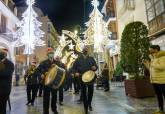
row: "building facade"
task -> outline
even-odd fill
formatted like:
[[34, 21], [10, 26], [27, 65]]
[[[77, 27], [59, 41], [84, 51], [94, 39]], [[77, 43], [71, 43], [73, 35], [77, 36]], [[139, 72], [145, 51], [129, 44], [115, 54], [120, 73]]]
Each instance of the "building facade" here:
[[149, 31], [149, 37], [152, 44], [159, 45], [163, 51], [164, 49], [165, 51], [165, 1], [163, 0], [145, 0], [145, 4], [146, 10], [147, 19]]
[[17, 17], [17, 10], [14, 6], [14, 2], [11, 0], [1, 0], [0, 3], [0, 47], [5, 48], [9, 49], [8, 50], [8, 58], [14, 62], [15, 63], [14, 47], [14, 43], [13, 34], [15, 32], [16, 28], [16, 23], [20, 22], [19, 21], [19, 19]]
[[108, 30], [112, 32], [111, 37], [110, 35], [110, 40], [111, 40], [108, 45], [109, 53], [112, 63], [113, 68], [115, 69], [117, 64], [119, 60], [118, 53], [118, 24], [117, 19], [116, 4], [116, 0], [106, 0], [102, 9], [102, 13], [104, 14], [104, 20], [106, 21], [106, 25], [108, 28]]

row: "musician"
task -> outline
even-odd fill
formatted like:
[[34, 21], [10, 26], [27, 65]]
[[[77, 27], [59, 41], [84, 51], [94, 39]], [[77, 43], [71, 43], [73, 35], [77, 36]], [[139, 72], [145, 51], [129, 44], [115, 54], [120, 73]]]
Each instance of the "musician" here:
[[[89, 56], [88, 53], [88, 47], [86, 46], [84, 46], [83, 51], [83, 53], [79, 55], [79, 56], [76, 60], [73, 66], [73, 69], [75, 73], [75, 75], [80, 77], [81, 81], [80, 80], [81, 88], [81, 92], [84, 105], [85, 113], [86, 114], [88, 114], [88, 107], [91, 112], [92, 110], [92, 105], [91, 105], [94, 89], [94, 83], [93, 83], [86, 85], [82, 80], [82, 74], [83, 74], [88, 71], [91, 70], [96, 71], [97, 69], [97, 65], [93, 57]], [[87, 91], [88, 88], [88, 93]]]
[[25, 105], [27, 105], [31, 104], [33, 107], [35, 99], [37, 94], [38, 86], [39, 83], [38, 74], [34, 74], [34, 73], [36, 69], [36, 63], [34, 60], [31, 64], [24, 77], [25, 83], [27, 86], [27, 104]]
[[[49, 109], [50, 95], [51, 93], [51, 107], [54, 114], [58, 114], [57, 109], [56, 103], [57, 101], [57, 90], [50, 87], [46, 85], [43, 85], [43, 114], [49, 114]], [[47, 53], [48, 59], [44, 60], [37, 68], [35, 73], [40, 73], [40, 77], [41, 75], [44, 82], [44, 80], [46, 75], [44, 74], [47, 73], [50, 68], [53, 67], [54, 63], [55, 65], [54, 56], [54, 50], [52, 48], [48, 48]]]
[[[58, 88], [59, 94], [59, 104], [62, 105], [63, 105], [63, 93], [64, 85], [60, 86], [59, 90]], [[65, 65], [61, 62], [61, 58], [58, 56], [56, 56], [54, 61], [56, 65], [57, 65], [62, 68], [65, 69]]]
[[4, 48], [0, 49], [0, 114], [6, 114], [6, 107], [7, 101], [9, 98], [9, 97], [11, 90], [12, 81], [12, 77], [14, 70], [14, 65], [11, 61], [7, 59], [7, 54], [8, 50], [6, 49], [2, 49]]

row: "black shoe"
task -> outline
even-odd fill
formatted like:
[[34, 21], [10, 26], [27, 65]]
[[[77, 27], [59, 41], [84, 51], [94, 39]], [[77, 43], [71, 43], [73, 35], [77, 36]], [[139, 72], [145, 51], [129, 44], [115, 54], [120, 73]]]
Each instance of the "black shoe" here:
[[58, 114], [57, 110], [56, 112], [55, 110], [54, 114]]
[[88, 114], [88, 110], [85, 110], [85, 114]]
[[107, 92], [110, 90], [108, 89], [103, 90], [106, 92]]
[[25, 104], [28, 105], [32, 102], [29, 101]]
[[77, 104], [81, 104], [82, 102], [82, 100], [77, 100]]
[[58, 102], [60, 103], [58, 104], [62, 106], [64, 104], [62, 102]]
[[34, 106], [34, 102], [31, 102], [31, 105]]
[[89, 111], [93, 111], [93, 110], [92, 106], [89, 106]]

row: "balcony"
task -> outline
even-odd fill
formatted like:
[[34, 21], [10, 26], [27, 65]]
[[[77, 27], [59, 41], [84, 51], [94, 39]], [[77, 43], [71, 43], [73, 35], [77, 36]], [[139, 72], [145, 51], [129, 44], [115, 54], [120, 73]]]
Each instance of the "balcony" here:
[[162, 34], [162, 32], [165, 32], [165, 12], [163, 12], [163, 13], [152, 20], [148, 22], [149, 28], [149, 36], [156, 36]]
[[13, 1], [11, 0], [8, 1], [8, 6], [11, 11], [15, 13], [15, 5]]

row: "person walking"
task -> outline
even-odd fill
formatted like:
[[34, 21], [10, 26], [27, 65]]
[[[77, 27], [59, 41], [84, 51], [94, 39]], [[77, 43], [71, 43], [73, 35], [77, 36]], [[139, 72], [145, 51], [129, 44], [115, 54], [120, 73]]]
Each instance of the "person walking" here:
[[105, 92], [109, 91], [109, 71], [107, 63], [106, 62], [102, 71], [103, 81], [104, 86], [104, 90]]
[[8, 50], [7, 49], [1, 48], [0, 51], [0, 114], [6, 114], [6, 109], [7, 101], [9, 98], [11, 90], [12, 84], [12, 77], [14, 70], [14, 65], [11, 61], [7, 59], [7, 54]]
[[82, 75], [86, 72], [90, 70], [95, 71], [97, 70], [97, 66], [96, 62], [93, 57], [89, 56], [88, 51], [88, 47], [86, 46], [84, 46], [83, 51], [83, 53], [79, 55], [79, 56], [75, 61], [73, 67], [73, 71], [75, 72], [75, 76], [79, 77], [80, 78], [81, 88], [81, 93], [84, 106], [85, 114], [88, 114], [88, 108], [91, 112], [93, 110], [92, 107], [92, 101], [94, 89], [94, 83], [86, 84], [82, 81]]
[[39, 81], [38, 76], [39, 78], [38, 74], [32, 74], [35, 72], [36, 68], [36, 63], [37, 62], [33, 61], [30, 66], [28, 70], [27, 71], [27, 72], [24, 77], [25, 83], [27, 86], [27, 104], [25, 105], [27, 105], [31, 104], [33, 107], [35, 99], [37, 95], [37, 93]]
[[145, 65], [150, 71], [150, 80], [153, 85], [155, 92], [157, 97], [159, 110], [153, 113], [154, 114], [163, 114], [165, 113], [164, 110], [164, 106], [165, 90], [165, 51], [161, 51], [159, 46], [157, 45], [151, 45], [149, 50], [150, 54], [150, 60], [144, 60], [144, 62], [143, 62]]

